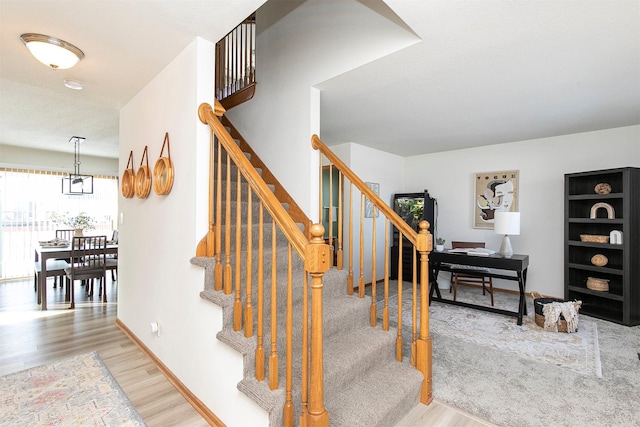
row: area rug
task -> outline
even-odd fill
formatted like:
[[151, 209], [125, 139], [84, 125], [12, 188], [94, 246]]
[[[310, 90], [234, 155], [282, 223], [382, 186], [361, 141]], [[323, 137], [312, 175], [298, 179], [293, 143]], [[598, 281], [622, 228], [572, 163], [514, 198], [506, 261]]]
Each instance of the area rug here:
[[433, 333], [457, 338], [477, 345], [490, 347], [504, 352], [569, 369], [581, 374], [602, 377], [597, 326], [595, 322], [582, 318], [579, 322], [578, 332], [572, 333], [562, 333], [547, 331], [537, 325], [532, 317], [524, 316], [522, 325], [517, 325], [516, 318], [462, 307], [434, 302], [430, 311], [430, 326]]
[[[619, 427], [640, 426], [640, 412], [637, 407], [640, 400], [640, 326], [628, 327], [580, 315], [579, 334], [591, 323], [596, 324], [602, 375], [580, 373], [566, 366], [542, 361], [542, 357], [530, 357], [484, 344], [475, 344], [472, 340], [442, 332], [434, 332], [435, 311], [455, 307], [434, 301], [430, 309], [432, 324], [431, 336], [433, 347], [433, 398], [500, 426], [536, 427], [540, 426], [571, 427], [578, 425], [585, 427]], [[467, 302], [488, 303], [488, 296], [483, 296], [480, 289], [459, 290], [458, 298]], [[512, 309], [517, 302], [517, 295], [495, 292], [495, 305], [501, 308]], [[403, 318], [403, 335], [409, 340], [411, 325], [406, 314]], [[478, 311], [479, 315], [496, 316], [515, 325], [515, 318]], [[397, 299], [390, 303], [390, 309], [396, 314]], [[533, 309], [532, 299], [528, 297], [527, 302], [530, 315]], [[410, 306], [410, 299], [402, 298], [405, 309]], [[389, 321], [395, 328], [394, 315]], [[378, 302], [378, 309], [384, 305]]]
[[[546, 331], [537, 325], [531, 316], [533, 311], [530, 300], [529, 316], [524, 316], [522, 325], [517, 325], [516, 318], [465, 307], [437, 302], [433, 302], [430, 308], [430, 333], [463, 340], [470, 343], [495, 349], [513, 355], [569, 369], [580, 374], [602, 377], [597, 323], [583, 317], [580, 318], [578, 331], [570, 334]], [[458, 300], [482, 304], [489, 301], [487, 296], [483, 297], [480, 289], [459, 289]], [[495, 293], [495, 307], [512, 310], [517, 306], [517, 295]], [[411, 324], [411, 290], [403, 292], [403, 322], [405, 328]], [[397, 305], [397, 295], [389, 299], [389, 305], [393, 314]], [[395, 326], [394, 316], [392, 313], [390, 323]]]
[[0, 388], [2, 395], [0, 402], [0, 425], [7, 426], [114, 426], [125, 427], [144, 426], [145, 424], [96, 352], [92, 352], [61, 360], [12, 374], [0, 377]]

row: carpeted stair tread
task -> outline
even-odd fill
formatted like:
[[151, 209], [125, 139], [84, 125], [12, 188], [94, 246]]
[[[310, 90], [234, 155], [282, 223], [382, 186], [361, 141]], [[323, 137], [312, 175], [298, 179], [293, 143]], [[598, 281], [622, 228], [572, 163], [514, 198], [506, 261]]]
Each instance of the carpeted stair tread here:
[[396, 425], [419, 401], [420, 390], [423, 378], [422, 374], [409, 364], [392, 360], [380, 364], [358, 380], [334, 394], [325, 394], [325, 405], [329, 414], [329, 422], [330, 426], [367, 427], [387, 427]]
[[391, 331], [386, 332], [379, 328], [366, 325], [360, 328], [352, 330], [337, 336], [330, 337], [324, 341], [324, 373], [326, 393], [334, 393], [366, 374], [368, 370], [386, 361], [394, 360], [395, 336]]

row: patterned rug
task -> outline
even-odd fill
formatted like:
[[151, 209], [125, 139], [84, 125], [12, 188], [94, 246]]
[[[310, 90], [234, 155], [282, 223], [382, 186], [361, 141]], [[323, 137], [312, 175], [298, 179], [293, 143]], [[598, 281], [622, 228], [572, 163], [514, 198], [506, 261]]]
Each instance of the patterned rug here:
[[[570, 334], [546, 331], [535, 323], [533, 316], [533, 304], [531, 298], [527, 299], [529, 317], [523, 318], [523, 324], [518, 326], [515, 318], [474, 309], [437, 302], [433, 302], [430, 308], [430, 326], [434, 339], [439, 335], [457, 338], [472, 344], [491, 348], [513, 355], [566, 368], [583, 375], [602, 377], [597, 324], [580, 315], [578, 331]], [[477, 304], [487, 304], [489, 296], [482, 296], [481, 289], [460, 287], [457, 300]], [[514, 311], [517, 306], [517, 295], [495, 292], [495, 307]], [[411, 329], [411, 291], [403, 291], [403, 333]], [[393, 312], [389, 318], [394, 319], [397, 305], [397, 294], [389, 299], [389, 305]], [[450, 298], [447, 291], [443, 291], [443, 298]], [[395, 327], [397, 322], [390, 320], [391, 325]]]
[[92, 352], [68, 358], [30, 369], [0, 377], [0, 388], [2, 395], [0, 402], [0, 426], [119, 426], [123, 427], [144, 426], [145, 424], [96, 352]]

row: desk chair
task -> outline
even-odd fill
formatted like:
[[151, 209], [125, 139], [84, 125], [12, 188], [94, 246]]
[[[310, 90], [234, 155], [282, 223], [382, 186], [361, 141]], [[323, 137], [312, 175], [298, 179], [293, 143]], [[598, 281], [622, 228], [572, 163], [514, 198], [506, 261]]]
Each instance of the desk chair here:
[[[453, 264], [450, 268], [460, 270], [462, 269], [470, 273], [452, 272], [451, 275], [451, 280], [450, 293], [453, 288], [453, 300], [456, 301], [457, 291], [457, 285], [481, 285], [484, 296], [488, 291], [491, 298], [491, 306], [494, 306], [494, 301], [492, 280], [491, 276], [486, 276], [482, 273], [489, 273], [490, 269], [483, 267], [467, 266]], [[485, 242], [468, 242], [452, 241], [452, 249], [465, 248], [485, 248]]]
[[[99, 279], [101, 290], [105, 279], [106, 269], [106, 236], [102, 236], [92, 236], [74, 237], [72, 241], [72, 249], [71, 258], [73, 261], [69, 267], [65, 269], [65, 273], [70, 282], [71, 296], [71, 309], [75, 308], [75, 300], [74, 289], [76, 280], [87, 281], [87, 291], [90, 296], [88, 280]], [[107, 303], [106, 292], [101, 292], [103, 296], [103, 302]]]

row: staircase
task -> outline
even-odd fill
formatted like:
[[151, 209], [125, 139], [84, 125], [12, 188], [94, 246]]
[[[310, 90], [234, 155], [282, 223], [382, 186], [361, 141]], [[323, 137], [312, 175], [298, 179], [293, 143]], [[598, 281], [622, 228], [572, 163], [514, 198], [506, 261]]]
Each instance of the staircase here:
[[[319, 415], [312, 402], [323, 400], [330, 426], [394, 426], [420, 401], [424, 375], [406, 360], [397, 361], [397, 331], [393, 329], [383, 330], [381, 325], [371, 326], [372, 301], [370, 296], [348, 295], [348, 272], [333, 267], [325, 272], [321, 282], [309, 282], [303, 261], [293, 253], [291, 243], [275, 225], [273, 219], [232, 162], [228, 162], [226, 152], [221, 152], [218, 163], [220, 171], [215, 175], [219, 180], [216, 212], [226, 212], [219, 217], [220, 242], [240, 242], [240, 247], [226, 252], [219, 248], [215, 257], [197, 256], [190, 262], [205, 268], [205, 282], [201, 297], [223, 308], [223, 327], [216, 337], [243, 355], [244, 374], [237, 387], [267, 411], [272, 426], [313, 424], [302, 414]], [[322, 284], [321, 305], [323, 327], [320, 362], [320, 385], [314, 384], [313, 367], [307, 370], [309, 356], [314, 348], [307, 324], [311, 324], [311, 293], [317, 290], [318, 283]], [[234, 288], [217, 286], [216, 264], [234, 272], [224, 280], [235, 284]], [[245, 151], [244, 156], [250, 160], [254, 153]], [[302, 232], [306, 225], [301, 223], [297, 226]], [[276, 194], [282, 189], [270, 188]], [[284, 333], [289, 326], [291, 334]], [[289, 202], [283, 207], [289, 210]], [[243, 145], [236, 139], [239, 148]], [[289, 375], [286, 367], [291, 366]]]

